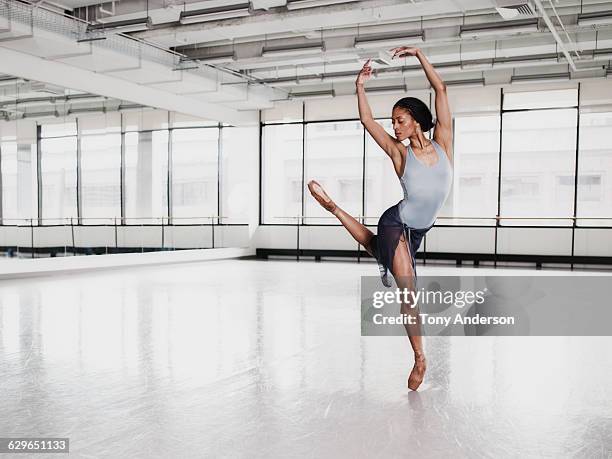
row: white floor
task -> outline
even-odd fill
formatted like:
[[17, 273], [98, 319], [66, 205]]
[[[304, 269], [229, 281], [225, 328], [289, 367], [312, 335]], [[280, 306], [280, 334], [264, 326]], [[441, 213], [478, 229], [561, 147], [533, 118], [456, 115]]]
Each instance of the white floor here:
[[[146, 458], [233, 457], [265, 458], [318, 457], [470, 457], [610, 457], [612, 453], [612, 337], [447, 337], [425, 338], [429, 368], [422, 390], [410, 392], [404, 387], [412, 362], [407, 337], [360, 337], [359, 275], [377, 275], [374, 263], [362, 263], [226, 260], [0, 281], [0, 437], [69, 437], [72, 457]], [[421, 275], [441, 269], [458, 274], [455, 268], [418, 267]]]

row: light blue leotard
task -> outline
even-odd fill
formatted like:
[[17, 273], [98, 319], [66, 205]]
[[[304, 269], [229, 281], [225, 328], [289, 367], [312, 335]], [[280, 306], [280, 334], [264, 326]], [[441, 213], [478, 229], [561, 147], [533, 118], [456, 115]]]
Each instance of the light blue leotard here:
[[438, 143], [431, 140], [439, 160], [432, 166], [428, 166], [417, 159], [411, 147], [408, 146], [404, 170], [400, 180], [403, 191], [404, 197], [398, 204], [399, 212], [402, 222], [411, 228], [422, 229], [430, 227], [435, 221], [438, 212], [444, 203], [449, 193], [453, 177], [452, 167], [446, 154]]

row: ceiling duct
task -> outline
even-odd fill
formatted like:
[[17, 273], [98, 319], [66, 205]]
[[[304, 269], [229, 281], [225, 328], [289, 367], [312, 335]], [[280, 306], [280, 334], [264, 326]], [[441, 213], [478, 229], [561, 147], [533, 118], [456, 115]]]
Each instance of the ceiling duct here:
[[361, 0], [289, 0], [287, 3], [287, 10], [295, 10], [309, 8], [324, 6], [332, 6], [340, 4], [351, 3], [355, 3]]
[[511, 20], [523, 18], [532, 18], [536, 17], [536, 10], [533, 4], [529, 1], [509, 0], [495, 0], [496, 8], [497, 12], [506, 20]]

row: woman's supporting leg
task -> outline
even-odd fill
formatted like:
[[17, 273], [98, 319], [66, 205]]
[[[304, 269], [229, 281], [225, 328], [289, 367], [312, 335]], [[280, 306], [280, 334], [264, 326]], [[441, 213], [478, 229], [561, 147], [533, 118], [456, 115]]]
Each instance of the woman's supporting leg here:
[[[402, 303], [401, 308], [401, 313], [414, 317], [416, 324], [406, 324], [405, 326], [414, 354], [415, 363], [408, 379], [408, 387], [413, 390], [417, 389], [423, 381], [426, 368], [426, 364], [421, 333], [418, 304], [414, 304], [411, 300], [406, 303]], [[405, 239], [405, 235], [402, 235], [397, 246], [393, 260], [392, 273], [395, 279], [397, 285], [401, 290], [406, 289], [410, 292], [416, 291], [415, 270], [411, 256]]]
[[367, 228], [353, 217], [342, 209], [332, 201], [319, 184], [315, 180], [308, 182], [308, 187], [312, 195], [319, 203], [336, 217], [349, 232], [356, 241], [360, 244], [372, 255], [370, 247], [370, 242], [374, 234]]

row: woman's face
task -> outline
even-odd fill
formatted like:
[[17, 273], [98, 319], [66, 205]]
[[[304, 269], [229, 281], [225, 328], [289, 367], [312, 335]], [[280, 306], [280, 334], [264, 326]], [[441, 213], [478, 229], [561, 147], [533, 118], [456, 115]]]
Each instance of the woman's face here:
[[407, 110], [399, 107], [395, 107], [392, 112], [392, 122], [395, 136], [398, 141], [402, 141], [411, 136], [415, 133], [417, 128], [418, 124]]

